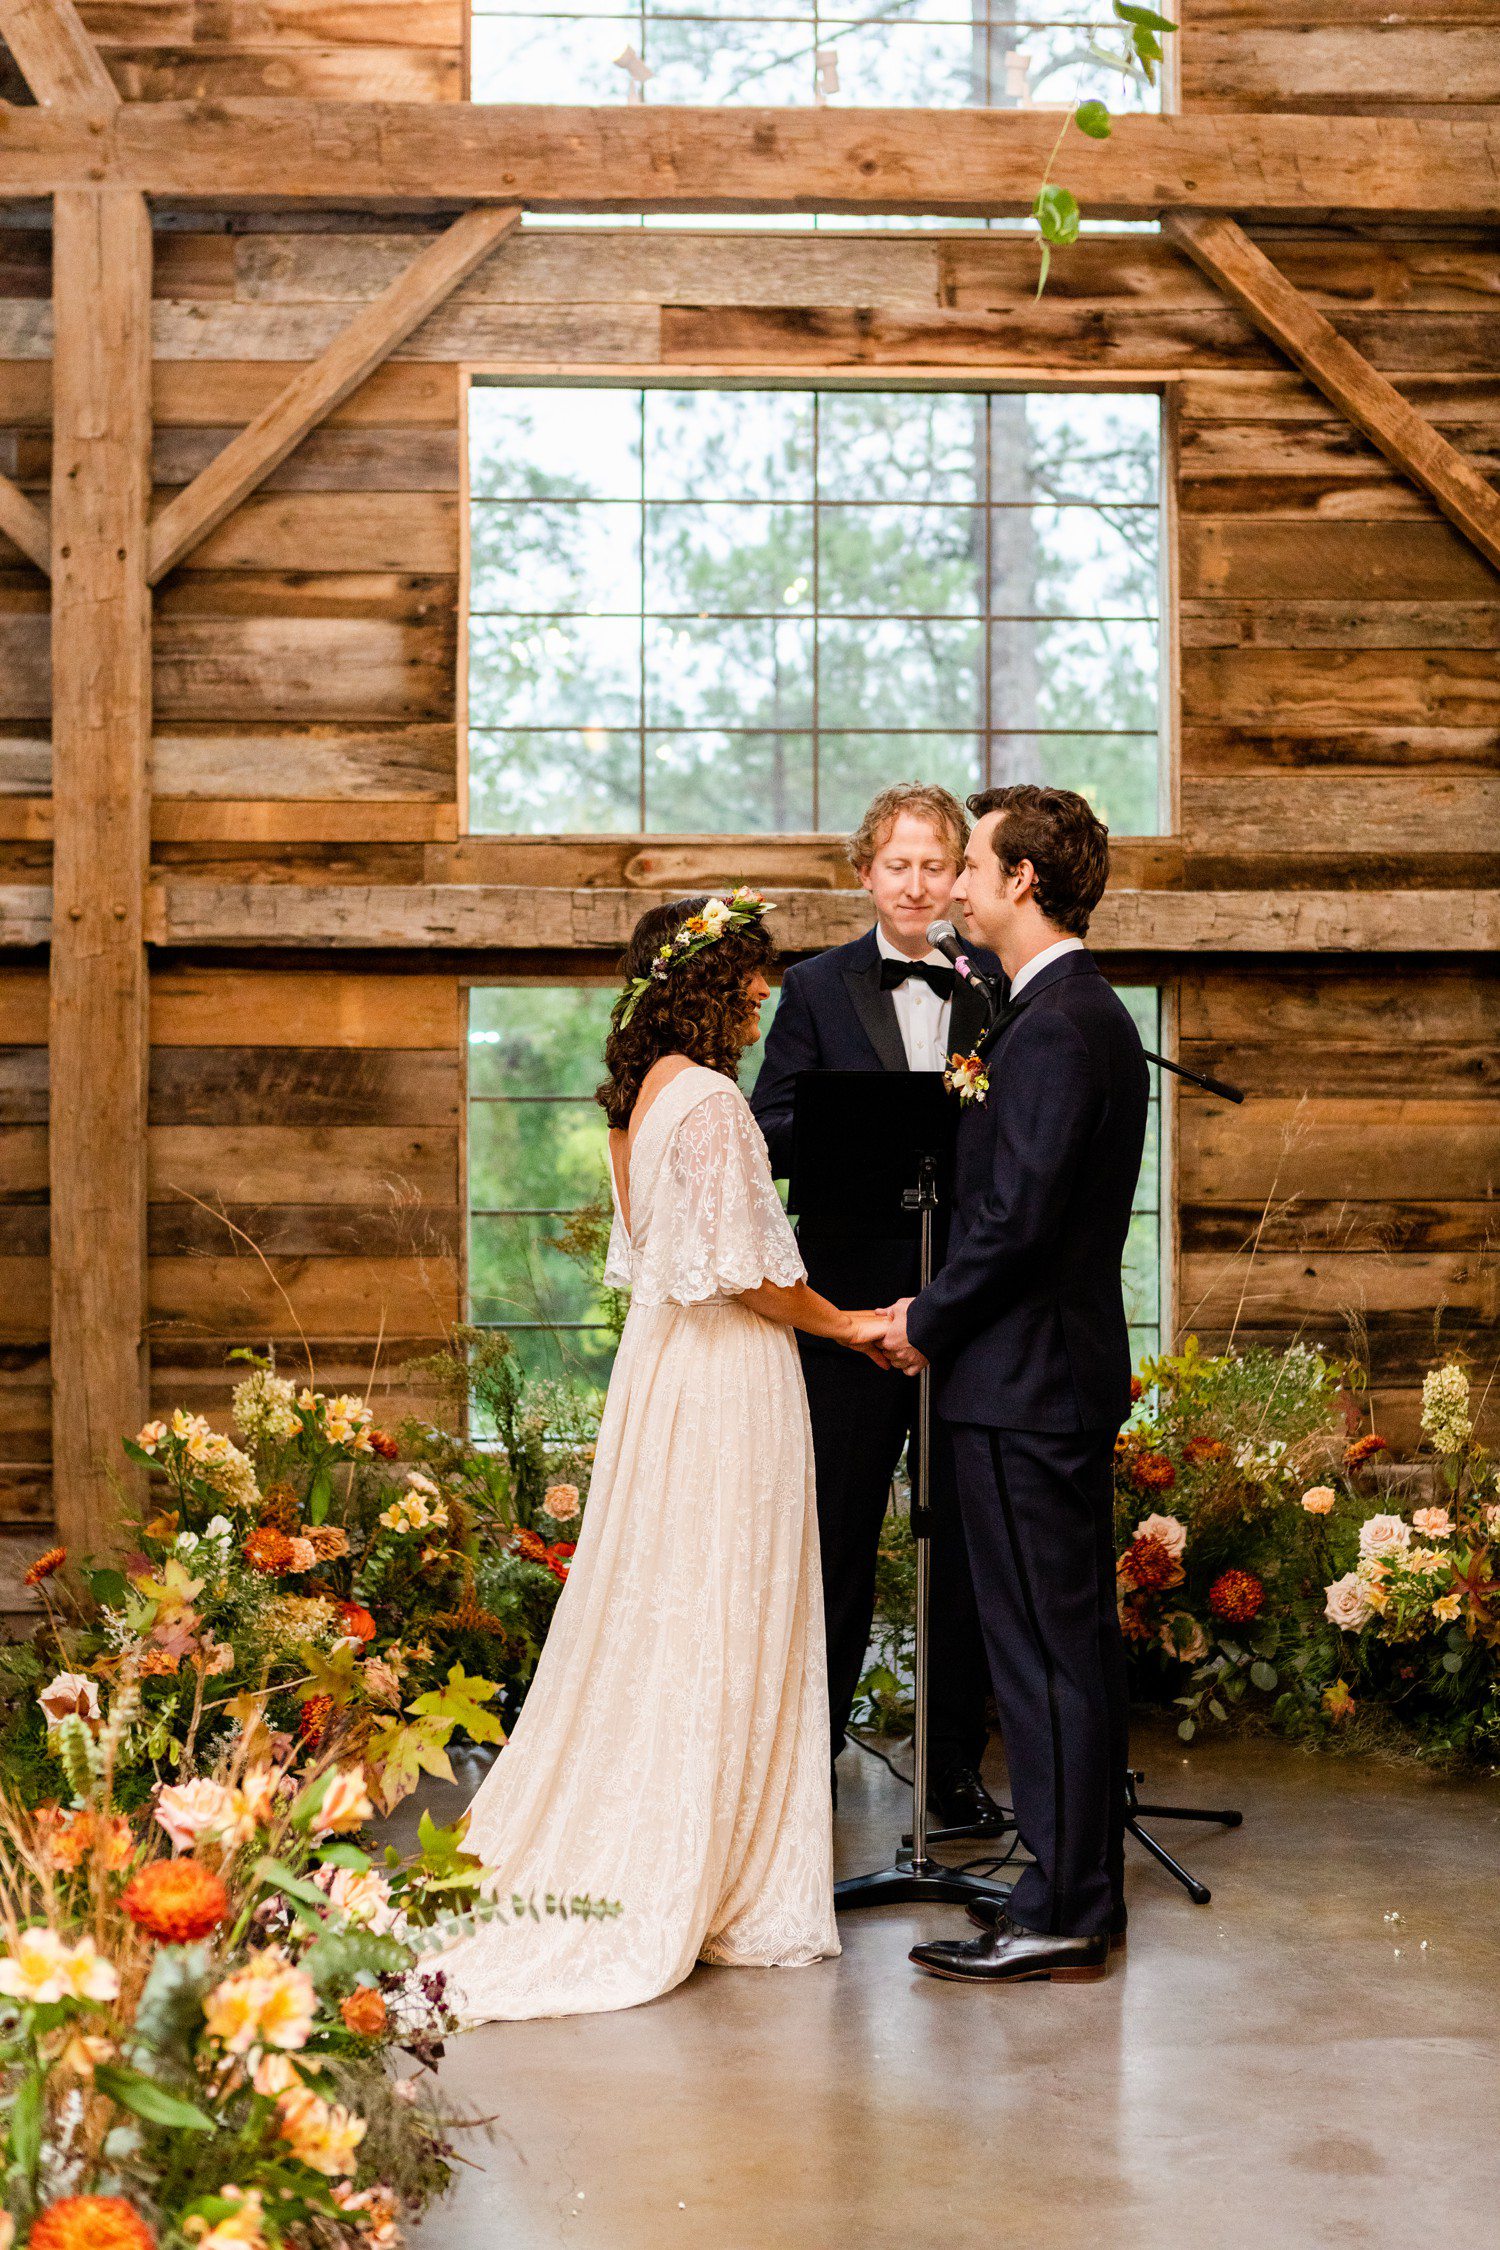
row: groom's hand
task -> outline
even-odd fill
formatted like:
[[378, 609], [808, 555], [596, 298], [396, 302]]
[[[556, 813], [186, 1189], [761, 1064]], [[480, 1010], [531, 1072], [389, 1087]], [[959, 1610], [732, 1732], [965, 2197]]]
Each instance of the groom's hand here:
[[881, 1348], [889, 1361], [904, 1374], [915, 1376], [928, 1366], [927, 1358], [907, 1339], [907, 1313], [913, 1298], [908, 1297], [900, 1300], [890, 1308], [887, 1326], [881, 1341]]

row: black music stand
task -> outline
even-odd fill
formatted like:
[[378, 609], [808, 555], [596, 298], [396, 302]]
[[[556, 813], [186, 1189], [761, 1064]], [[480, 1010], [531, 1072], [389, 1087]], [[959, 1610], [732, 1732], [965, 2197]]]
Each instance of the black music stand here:
[[[805, 1233], [850, 1238], [916, 1239], [922, 1287], [932, 1278], [935, 1214], [950, 1197], [957, 1108], [937, 1073], [808, 1072], [797, 1076], [789, 1199]], [[835, 1885], [836, 1910], [913, 1902], [965, 1904], [1004, 1899], [1003, 1886], [933, 1860], [928, 1850], [928, 1652], [931, 1561], [931, 1375], [925, 1370], [918, 1380], [916, 1440], [910, 1461], [911, 1523], [916, 1559], [912, 1832], [890, 1866]]]

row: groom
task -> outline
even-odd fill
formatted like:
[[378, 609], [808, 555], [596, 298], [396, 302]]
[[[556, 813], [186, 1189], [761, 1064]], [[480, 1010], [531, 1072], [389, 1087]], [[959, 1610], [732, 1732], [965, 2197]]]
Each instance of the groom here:
[[1124, 1941], [1123, 1862], [1127, 1736], [1125, 1664], [1116, 1604], [1112, 1507], [1112, 1447], [1130, 1407], [1130, 1355], [1120, 1271], [1147, 1121], [1148, 1071], [1133, 1021], [1082, 943], [1108, 877], [1107, 832], [1078, 794], [1018, 784], [970, 798], [976, 821], [952, 896], [973, 935], [995, 949], [1010, 980], [1009, 998], [962, 1082], [954, 1213], [946, 1259], [928, 1289], [893, 1306], [883, 1350], [907, 1374], [933, 1364], [937, 1408], [952, 1434], [963, 1515], [1020, 1834], [1033, 1859], [984, 1937], [916, 1946], [910, 1959], [934, 1975], [985, 1983], [1103, 1976], [1111, 1940]]
[[[795, 1087], [800, 1071], [941, 1071], [952, 1048], [972, 1045], [986, 1020], [983, 1002], [926, 943], [928, 924], [946, 915], [969, 829], [960, 803], [943, 787], [902, 783], [879, 792], [849, 842], [849, 856], [876, 909], [873, 932], [788, 969], [751, 1103], [779, 1177], [790, 1171]], [[915, 1386], [865, 1356], [799, 1335], [813, 1436], [824, 1591], [833, 1756], [840, 1752], [866, 1653], [874, 1607], [877, 1552], [891, 1481], [914, 1420]], [[987, 1669], [947, 1446], [934, 1448], [930, 1809], [944, 1825], [981, 1835], [999, 1833], [1004, 1817], [983, 1786], [978, 1770], [987, 1740]], [[799, 1241], [813, 1286], [840, 1305], [884, 1305], [917, 1283], [916, 1249], [909, 1240], [850, 1242], [818, 1238], [816, 1213], [800, 1213]], [[998, 972], [999, 964], [981, 955], [979, 966]]]

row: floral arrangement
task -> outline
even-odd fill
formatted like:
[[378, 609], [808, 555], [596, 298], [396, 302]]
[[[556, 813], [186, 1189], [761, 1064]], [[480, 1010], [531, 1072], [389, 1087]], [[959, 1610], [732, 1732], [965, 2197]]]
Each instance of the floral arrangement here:
[[[254, 1754], [248, 1735], [214, 1773], [160, 1788], [150, 1811], [122, 1812], [113, 1798], [114, 1765], [139, 1714], [139, 1680], [127, 1670], [103, 1722], [73, 1711], [60, 1720], [61, 1761], [73, 1799], [29, 1810], [0, 1797], [0, 2240], [40, 2250], [150, 2250], [157, 2244], [216, 2250], [262, 2250], [276, 2244], [397, 2250], [402, 2223], [446, 2188], [453, 2125], [419, 2089], [454, 2025], [440, 1968], [423, 1968], [422, 1954], [496, 1911], [480, 1895], [484, 1869], [462, 1846], [462, 1831], [423, 1823], [419, 1852], [378, 1862], [354, 1840], [373, 1810], [360, 1769], [328, 1757], [302, 1766]], [[417, 2070], [396, 2078], [398, 2054]]]
[[[1203, 1357], [1191, 1338], [1183, 1353], [1145, 1364], [1138, 1387], [1140, 1403], [1117, 1448], [1118, 1602], [1137, 1692], [1169, 1697], [1180, 1710], [1179, 1735], [1191, 1741], [1204, 1721], [1254, 1713], [1300, 1738], [1408, 1748], [1427, 1755], [1493, 1758], [1500, 1749], [1500, 1496], [1488, 1454], [1473, 1439], [1468, 1375], [1455, 1360], [1433, 1369], [1424, 1381], [1421, 1458], [1401, 1469], [1378, 1433], [1353, 1434], [1351, 1372], [1303, 1347]], [[1403, 1513], [1381, 1504], [1381, 1484], [1412, 1495]]]
[[447, 1748], [457, 1734], [481, 1744], [503, 1740], [502, 1708], [519, 1705], [571, 1558], [583, 1509], [595, 1426], [584, 1403], [526, 1383], [503, 1340], [459, 1333], [446, 1353], [422, 1365], [463, 1405], [475, 1380], [504, 1421], [499, 1441], [488, 1445], [434, 1425], [407, 1421], [398, 1437], [377, 1428], [365, 1401], [296, 1385], [253, 1354], [233, 1396], [233, 1439], [186, 1410], [147, 1424], [125, 1447], [150, 1478], [150, 1503], [123, 1564], [64, 1577], [61, 1548], [39, 1557], [27, 1576], [43, 1598], [47, 1620], [32, 1646], [0, 1650], [0, 1758], [9, 1786], [33, 1804], [57, 1789], [58, 1726], [73, 1713], [92, 1723], [124, 1670], [136, 1679], [140, 1707], [118, 1747], [116, 1786], [127, 1807], [143, 1801], [162, 1774], [196, 1770], [252, 1722], [276, 1749], [316, 1750], [332, 1730], [362, 1766], [376, 1801], [387, 1810], [428, 1773], [453, 1778]]
[[615, 1007], [619, 1028], [627, 1028], [642, 998], [656, 983], [664, 981], [673, 969], [723, 938], [760, 920], [774, 908], [761, 894], [746, 886], [740, 886], [727, 898], [709, 898], [700, 911], [681, 922], [658, 950], [647, 974], [630, 980]]

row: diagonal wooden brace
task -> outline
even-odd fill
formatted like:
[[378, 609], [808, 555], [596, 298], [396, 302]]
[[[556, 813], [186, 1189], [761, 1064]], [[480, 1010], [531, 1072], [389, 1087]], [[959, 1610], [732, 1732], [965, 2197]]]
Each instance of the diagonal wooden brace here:
[[1162, 234], [1181, 248], [1263, 332], [1267, 334], [1392, 463], [1419, 485], [1494, 568], [1500, 569], [1500, 496], [1471, 463], [1309, 303], [1231, 218], [1196, 214], [1164, 215]]
[[466, 213], [425, 249], [381, 295], [366, 306], [330, 345], [186, 487], [162, 509], [152, 525], [148, 576], [153, 586], [211, 532], [345, 398], [521, 223], [519, 206], [480, 208]]
[[0, 30], [39, 106], [68, 108], [101, 116], [120, 108], [120, 97], [96, 47], [71, 0], [0, 0]]

